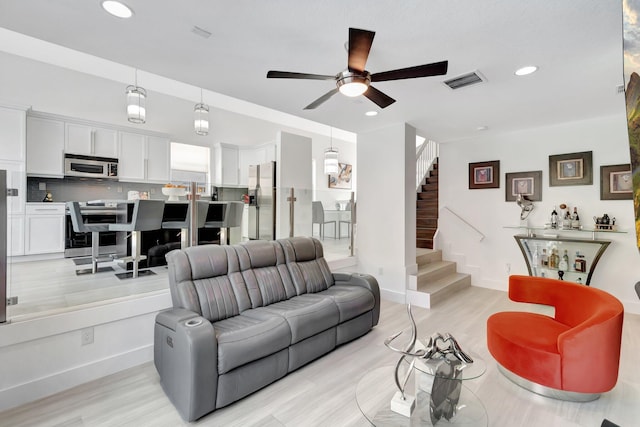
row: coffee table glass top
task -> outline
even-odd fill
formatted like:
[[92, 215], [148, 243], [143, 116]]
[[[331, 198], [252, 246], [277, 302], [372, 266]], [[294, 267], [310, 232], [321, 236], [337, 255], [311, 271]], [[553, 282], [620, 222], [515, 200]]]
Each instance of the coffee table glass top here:
[[[469, 380], [477, 378], [484, 374], [486, 370], [486, 364], [483, 358], [472, 352], [468, 352], [469, 356], [473, 359], [473, 363], [466, 363], [462, 362], [458, 369], [461, 369], [461, 375], [456, 379], [461, 380]], [[431, 360], [427, 359], [416, 358], [415, 368], [426, 374], [436, 376], [441, 376], [436, 373], [436, 365]], [[448, 355], [449, 358], [455, 358], [451, 355]], [[405, 359], [408, 364], [411, 361]]]
[[[356, 402], [361, 412], [372, 425], [379, 427], [399, 427], [434, 426], [432, 422], [430, 405], [431, 397], [429, 393], [416, 388], [416, 375], [426, 375], [418, 370], [412, 374], [405, 388], [406, 394], [416, 397], [416, 407], [409, 418], [394, 412], [390, 408], [392, 399], [397, 390], [394, 379], [394, 366], [389, 365], [371, 370], [361, 378], [356, 389]], [[489, 425], [486, 411], [480, 399], [459, 380], [450, 380], [457, 383], [461, 388], [459, 399], [456, 405], [456, 415], [449, 420], [442, 418], [436, 421], [435, 426], [460, 426], [476, 427]]]

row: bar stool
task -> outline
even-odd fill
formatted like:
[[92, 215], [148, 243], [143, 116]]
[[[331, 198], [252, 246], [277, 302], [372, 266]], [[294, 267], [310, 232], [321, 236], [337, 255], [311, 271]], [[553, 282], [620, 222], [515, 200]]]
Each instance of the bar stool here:
[[[165, 221], [167, 209], [171, 207], [177, 207], [180, 205], [184, 206], [184, 202], [180, 204], [176, 203], [166, 203], [164, 207], [163, 221], [161, 225], [163, 229], [180, 229], [181, 245], [181, 249], [184, 249], [189, 246], [189, 232], [191, 217], [191, 202], [186, 203], [185, 216], [183, 220], [171, 220]], [[196, 228], [200, 228], [204, 227], [209, 206], [209, 201], [197, 201], [197, 219]]]
[[[220, 245], [229, 244], [229, 240], [230, 228], [241, 226], [244, 207], [244, 202], [232, 201], [230, 202], [226, 202], [222, 204], [224, 208], [222, 221], [209, 221], [205, 222], [205, 228], [220, 228]], [[211, 206], [215, 205], [213, 202]]]
[[141, 255], [141, 231], [148, 231], [161, 229], [164, 204], [164, 200], [135, 200], [131, 220], [132, 222], [111, 224], [109, 226], [109, 231], [122, 231], [131, 232], [131, 256], [117, 259], [120, 262], [133, 262], [133, 273], [117, 274], [118, 278], [128, 278], [130, 274], [132, 278], [137, 278], [139, 274], [138, 263], [148, 257]]
[[76, 270], [76, 275], [87, 274], [94, 274], [98, 272], [113, 271], [113, 267], [98, 267], [99, 249], [99, 233], [109, 231], [109, 224], [96, 224], [84, 223], [81, 212], [79, 202], [67, 202], [67, 207], [69, 211], [71, 218], [73, 230], [77, 233], [85, 233], [90, 232], [92, 244], [91, 251], [91, 260], [92, 268]]

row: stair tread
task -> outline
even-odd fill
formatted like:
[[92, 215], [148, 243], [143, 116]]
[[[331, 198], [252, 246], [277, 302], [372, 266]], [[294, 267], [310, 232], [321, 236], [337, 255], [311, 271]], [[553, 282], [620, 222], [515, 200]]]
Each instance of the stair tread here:
[[432, 280], [427, 283], [422, 283], [417, 286], [417, 290], [423, 292], [430, 293], [434, 293], [446, 288], [470, 277], [470, 274], [456, 272], [446, 276], [439, 278], [435, 280]]
[[451, 261], [440, 260], [419, 266], [417, 274], [419, 276], [431, 273], [440, 269], [448, 267], [452, 265], [456, 266], [456, 263]]

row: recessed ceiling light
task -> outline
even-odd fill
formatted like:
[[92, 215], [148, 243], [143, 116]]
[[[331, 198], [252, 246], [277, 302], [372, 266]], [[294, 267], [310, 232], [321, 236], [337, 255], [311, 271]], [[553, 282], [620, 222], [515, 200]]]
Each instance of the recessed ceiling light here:
[[378, 115], [378, 112], [376, 111], [368, 111], [364, 114], [367, 116], [374, 116]]
[[103, 9], [112, 15], [121, 18], [129, 18], [133, 15], [133, 11], [127, 6], [119, 1], [108, 0], [102, 2]]
[[484, 131], [488, 129], [488, 126], [484, 125], [483, 126], [479, 126], [475, 129], [478, 131]]
[[538, 67], [536, 66], [525, 66], [515, 71], [515, 74], [519, 76], [523, 76], [531, 74], [537, 71]]

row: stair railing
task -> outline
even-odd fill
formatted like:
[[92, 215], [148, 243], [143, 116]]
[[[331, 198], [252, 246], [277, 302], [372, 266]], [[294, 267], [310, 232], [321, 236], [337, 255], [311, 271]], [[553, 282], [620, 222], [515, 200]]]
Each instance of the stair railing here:
[[439, 151], [439, 146], [435, 141], [427, 140], [419, 147], [416, 153], [416, 191], [420, 191], [422, 182], [431, 170], [433, 165], [438, 157]]
[[485, 237], [485, 235], [479, 230], [469, 222], [463, 218], [458, 214], [448, 207], [446, 206], [445, 206], [440, 209], [442, 211], [446, 210], [452, 214], [463, 223], [466, 225], [478, 234], [480, 238], [479, 241], [482, 241]]

